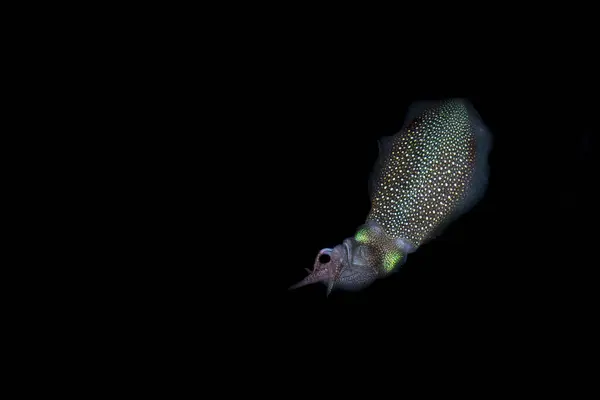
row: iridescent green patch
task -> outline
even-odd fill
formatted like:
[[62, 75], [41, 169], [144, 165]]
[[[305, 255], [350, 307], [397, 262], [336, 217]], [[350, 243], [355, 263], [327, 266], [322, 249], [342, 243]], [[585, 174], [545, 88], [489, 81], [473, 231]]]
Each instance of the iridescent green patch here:
[[384, 255], [383, 264], [384, 268], [387, 272], [391, 272], [396, 266], [400, 261], [402, 258], [402, 253], [398, 251], [390, 251]]
[[369, 239], [369, 230], [366, 228], [362, 228], [357, 232], [355, 236], [355, 240], [360, 243], [367, 243]]

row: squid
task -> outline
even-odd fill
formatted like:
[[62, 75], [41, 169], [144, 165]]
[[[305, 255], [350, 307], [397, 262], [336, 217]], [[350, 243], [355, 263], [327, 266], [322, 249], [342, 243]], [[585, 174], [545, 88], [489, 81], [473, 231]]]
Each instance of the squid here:
[[312, 269], [304, 279], [289, 288], [294, 289], [320, 282], [327, 286], [327, 297], [335, 289], [350, 291], [358, 291], [370, 286], [375, 280], [387, 277], [406, 262], [407, 255], [414, 252], [423, 244], [439, 235], [449, 224], [468, 211], [481, 200], [487, 187], [489, 171], [488, 158], [492, 145], [492, 135], [471, 103], [467, 99], [455, 98], [436, 101], [415, 102], [409, 108], [402, 128], [397, 134], [379, 139], [379, 155], [369, 181], [369, 193], [371, 207], [364, 224], [358, 227], [354, 236], [346, 239], [339, 245], [319, 251]]

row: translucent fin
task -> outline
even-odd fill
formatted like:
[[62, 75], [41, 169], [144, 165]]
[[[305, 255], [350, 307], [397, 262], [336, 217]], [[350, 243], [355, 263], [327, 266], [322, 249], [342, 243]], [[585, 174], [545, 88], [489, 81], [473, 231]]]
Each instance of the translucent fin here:
[[476, 142], [476, 156], [473, 180], [469, 191], [465, 199], [456, 212], [455, 218], [465, 213], [475, 206], [482, 198], [487, 188], [489, 173], [488, 157], [492, 147], [492, 135], [488, 128], [483, 122], [479, 114], [468, 100], [464, 99], [460, 99], [467, 109], [472, 128]]
[[378, 149], [379, 149], [377, 161], [376, 161], [370, 176], [369, 181], [369, 194], [371, 201], [373, 198], [373, 196], [376, 191], [381, 173], [381, 171], [384, 166], [387, 159], [391, 153], [394, 139], [395, 135], [393, 136], [385, 136], [378, 140]]
[[415, 118], [419, 116], [427, 109], [435, 106], [441, 102], [437, 101], [433, 101], [429, 100], [429, 101], [424, 100], [422, 101], [417, 101], [412, 103], [409, 107], [403, 124], [403, 128], [406, 128]]

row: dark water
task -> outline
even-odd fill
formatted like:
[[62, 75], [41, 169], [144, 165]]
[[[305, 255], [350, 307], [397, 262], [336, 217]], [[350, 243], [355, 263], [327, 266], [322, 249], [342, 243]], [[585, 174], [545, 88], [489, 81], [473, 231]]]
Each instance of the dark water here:
[[[245, 347], [260, 343], [268, 347], [287, 337], [290, 345], [282, 344], [282, 353], [300, 351], [312, 343], [325, 358], [327, 346], [321, 341], [337, 345], [336, 337], [356, 337], [361, 332], [369, 343], [393, 343], [401, 333], [421, 333], [427, 337], [457, 338], [460, 332], [470, 331], [472, 341], [491, 333], [514, 338], [534, 327], [537, 333], [573, 326], [584, 333], [593, 311], [595, 292], [594, 194], [597, 180], [590, 168], [596, 153], [594, 101], [585, 100], [558, 86], [503, 84], [490, 78], [483, 82], [440, 76], [433, 80], [388, 68], [381, 76], [375, 67], [365, 70], [341, 65], [291, 64], [283, 62], [238, 77], [223, 88], [220, 99], [227, 108], [212, 126], [202, 120], [184, 125], [173, 159], [189, 155], [189, 162], [176, 169], [168, 194], [186, 188], [170, 209], [181, 229], [172, 233], [178, 242], [164, 262], [155, 264], [149, 298], [174, 327], [183, 323], [192, 332], [214, 333], [222, 340], [234, 341], [244, 338]], [[319, 250], [339, 244], [364, 222], [369, 210], [368, 178], [377, 156], [377, 139], [400, 131], [408, 107], [414, 101], [439, 99], [462, 96], [470, 100], [493, 135], [488, 191], [478, 205], [447, 228], [442, 235], [411, 254], [399, 272], [358, 293], [334, 291], [327, 299], [325, 286], [319, 284], [292, 291], [286, 289], [303, 278]], [[180, 110], [180, 114], [205, 115], [193, 108]]]
[[[573, 252], [585, 240], [586, 214], [589, 210], [590, 158], [589, 128], [583, 111], [560, 102], [550, 105], [531, 96], [507, 101], [482, 95], [471, 99], [495, 138], [490, 158], [490, 178], [486, 196], [472, 211], [457, 221], [440, 237], [410, 255], [401, 272], [386, 280], [379, 281], [361, 294], [336, 294], [328, 303], [362, 302], [405, 302], [416, 296], [422, 299], [422, 304], [455, 301], [479, 307], [482, 303], [466, 299], [486, 298], [500, 306], [515, 302], [515, 297], [531, 292], [545, 293], [551, 283], [561, 281], [557, 277], [565, 273], [565, 266], [573, 263]], [[301, 266], [311, 266], [317, 251], [323, 247], [332, 247], [353, 233], [358, 225], [362, 223], [369, 209], [367, 182], [377, 151], [376, 138], [396, 133], [400, 128], [409, 99], [391, 99], [374, 94], [332, 94], [330, 100], [320, 99], [306, 107], [297, 123], [290, 124], [297, 136], [284, 141], [292, 150], [283, 158], [286, 171], [290, 170], [292, 184], [282, 183], [274, 174], [273, 185], [282, 185], [281, 199], [292, 204], [278, 226], [285, 249], [302, 246], [313, 251], [296, 253], [288, 262], [281, 279], [291, 282], [305, 274]], [[287, 295], [286, 300], [291, 302], [320, 301], [325, 289], [318, 285]], [[420, 94], [419, 98], [441, 97], [440, 92], [433, 95]], [[458, 91], [453, 95], [469, 95]], [[281, 266], [273, 266], [279, 274]]]

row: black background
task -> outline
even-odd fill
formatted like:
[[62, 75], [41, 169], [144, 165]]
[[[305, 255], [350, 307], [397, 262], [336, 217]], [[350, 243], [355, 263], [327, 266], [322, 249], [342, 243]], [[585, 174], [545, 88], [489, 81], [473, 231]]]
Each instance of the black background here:
[[[79, 307], [68, 339], [84, 337], [85, 346], [75, 348], [88, 361], [90, 347], [110, 356], [105, 370], [129, 380], [133, 374], [145, 376], [143, 387], [153, 388], [171, 373], [177, 377], [169, 392], [188, 379], [197, 391], [214, 382], [217, 391], [285, 395], [308, 389], [311, 396], [322, 389], [353, 389], [363, 383], [371, 390], [390, 382], [395, 394], [413, 380], [406, 369], [425, 380], [419, 389], [452, 387], [437, 379], [436, 368], [460, 387], [497, 391], [511, 381], [528, 381], [539, 369], [527, 363], [546, 364], [560, 377], [574, 366], [594, 365], [585, 337], [598, 341], [594, 329], [597, 318], [596, 193], [597, 179], [590, 166], [597, 156], [598, 82], [592, 34], [575, 33], [572, 26], [595, 27], [577, 17], [548, 17], [547, 7], [528, 17], [522, 8], [505, 7], [511, 17], [523, 18], [524, 35], [497, 8], [465, 10], [465, 23], [445, 14], [443, 26], [429, 18], [438, 5], [426, 3], [427, 10], [389, 12], [390, 20], [345, 17], [340, 9], [316, 23], [320, 10], [262, 10], [252, 2], [248, 14], [229, 4], [222, 20], [208, 12], [180, 10], [171, 19], [157, 8], [158, 17], [145, 18], [142, 6], [126, 19], [132, 35], [116, 35], [105, 56], [93, 43], [82, 43], [94, 56], [81, 62], [97, 67], [75, 81], [80, 91], [98, 98], [98, 106], [74, 95], [72, 99], [88, 112], [77, 127], [77, 138], [87, 138], [90, 125], [100, 127], [91, 137], [99, 183], [85, 172], [80, 182], [92, 182], [94, 204], [76, 216], [100, 235], [99, 240], [75, 230], [87, 247], [64, 283], [82, 292], [74, 296], [50, 285], [50, 292], [63, 294], [66, 304]], [[377, 157], [377, 139], [399, 132], [411, 102], [466, 97], [476, 108], [493, 136], [488, 190], [478, 205], [409, 257], [399, 272], [357, 293], [334, 291], [328, 298], [323, 284], [288, 291], [288, 287], [303, 278], [319, 250], [341, 243], [363, 223], [369, 210], [368, 179]], [[490, 24], [496, 19], [501, 24], [486, 35], [475, 24]], [[96, 32], [102, 38], [114, 29], [104, 23]], [[554, 387], [542, 368], [541, 386]], [[90, 154], [79, 147], [71, 151], [87, 159]], [[40, 266], [51, 274], [58, 269], [45, 263]], [[486, 384], [483, 378], [498, 377], [498, 383]], [[53, 327], [44, 325], [34, 331], [46, 333]], [[546, 30], [538, 26], [541, 20], [553, 25]], [[91, 318], [91, 327], [81, 323], [81, 317]], [[574, 356], [574, 361], [561, 361], [560, 355]], [[92, 296], [94, 309], [82, 300]], [[78, 61], [66, 73], [81, 69]], [[87, 341], [87, 330], [99, 336]], [[102, 259], [90, 268], [89, 258]]]
[[[172, 54], [157, 61], [160, 83], [147, 76], [132, 91], [160, 105], [148, 108], [138, 120], [148, 124], [143, 131], [133, 121], [130, 128], [138, 134], [130, 151], [123, 151], [136, 164], [122, 186], [141, 193], [126, 211], [140, 214], [135, 228], [144, 232], [143, 241], [126, 228], [121, 246], [130, 250], [130, 259], [118, 259], [109, 278], [117, 280], [130, 302], [116, 302], [124, 320], [135, 323], [142, 318], [139, 342], [153, 333], [156, 339], [142, 350], [151, 358], [154, 343], [166, 343], [166, 352], [186, 355], [197, 345], [202, 353], [186, 362], [211, 371], [221, 365], [224, 376], [252, 375], [262, 363], [288, 377], [292, 390], [314, 377], [328, 385], [328, 363], [336, 359], [335, 371], [372, 369], [377, 375], [384, 364], [351, 363], [356, 355], [371, 354], [402, 365], [403, 357], [388, 357], [388, 349], [422, 355], [427, 349], [456, 350], [459, 362], [465, 348], [477, 356], [480, 349], [502, 352], [519, 343], [549, 358], [557, 342], [576, 345], [595, 323], [596, 272], [594, 211], [596, 179], [590, 168], [596, 152], [597, 79], [583, 70], [588, 64], [551, 49], [545, 59], [538, 58], [538, 42], [518, 54], [503, 55], [489, 43], [491, 57], [474, 50], [476, 38], [451, 33], [430, 43], [416, 43], [412, 32], [398, 32], [400, 39], [375, 48], [374, 42], [354, 40], [340, 31], [337, 35], [305, 34], [312, 29], [307, 26], [280, 40], [277, 30], [268, 30], [264, 37], [234, 37], [235, 44], [222, 44], [216, 31], [206, 36], [220, 51], [211, 53], [197, 43], [166, 42]], [[442, 235], [411, 254], [399, 272], [357, 293], [335, 291], [327, 298], [323, 284], [287, 291], [288, 287], [303, 278], [320, 248], [332, 247], [353, 234], [369, 213], [368, 178], [377, 156], [377, 139], [399, 132], [411, 102], [464, 96], [472, 102], [493, 135], [488, 192], [474, 209], [450, 225]], [[305, 375], [290, 373], [282, 367], [307, 361]], [[347, 356], [350, 364], [340, 365], [337, 356]]]
[[[140, 300], [143, 307], [166, 318], [165, 326], [184, 323], [192, 333], [202, 328], [234, 341], [241, 331], [244, 344], [281, 345], [283, 353], [300, 349], [303, 338], [330, 340], [354, 332], [371, 341], [388, 334], [393, 341], [399, 332], [453, 333], [470, 329], [497, 332], [524, 327], [591, 323], [589, 315], [594, 295], [593, 212], [595, 181], [591, 168], [595, 139], [595, 94], [592, 83], [578, 80], [578, 75], [546, 70], [543, 76], [537, 66], [502, 64], [499, 60], [467, 59], [456, 62], [393, 50], [353, 52], [352, 45], [342, 49], [321, 42], [311, 46], [241, 50], [188, 82], [191, 72], [169, 84], [182, 92], [173, 101], [164, 129], [157, 129], [157, 195], [169, 229], [158, 229], [158, 237], [165, 241], [147, 250], [152, 267], [143, 267], [138, 285], [151, 294]], [[411, 102], [464, 96], [472, 102], [493, 135], [488, 190], [477, 207], [450, 225], [442, 235], [411, 254], [399, 272], [357, 293], [334, 291], [327, 299], [324, 286], [319, 284], [288, 292], [288, 287], [305, 277], [319, 249], [334, 246], [353, 234], [369, 213], [368, 178], [377, 156], [377, 139], [399, 132]]]
[[[593, 103], [577, 97], [564, 88], [522, 87], [490, 83], [490, 79], [479, 81], [475, 69], [472, 75], [447, 72], [432, 79], [425, 73], [389, 68], [384, 71], [329, 60], [329, 64], [301, 63], [287, 69], [261, 71], [240, 100], [249, 106], [244, 114], [246, 125], [230, 137], [240, 145], [241, 174], [228, 213], [243, 239], [232, 288], [242, 299], [241, 304], [272, 323], [285, 321], [307, 327], [335, 317], [353, 325], [352, 313], [363, 312], [365, 317], [385, 321], [407, 318], [463, 321], [505, 320], [529, 322], [561, 315], [576, 316], [591, 303], [588, 277], [592, 268], [586, 252], [591, 237], [589, 219], [593, 181], [591, 171]], [[449, 226], [443, 235], [411, 254], [400, 272], [358, 293], [336, 291], [327, 299], [324, 286], [319, 284], [288, 292], [287, 287], [303, 278], [320, 248], [332, 247], [354, 234], [356, 228], [364, 222], [370, 206], [367, 190], [369, 175], [377, 156], [377, 139], [400, 131], [407, 107], [414, 101], [463, 96], [472, 102], [493, 135], [489, 184], [485, 197], [473, 210]]]

